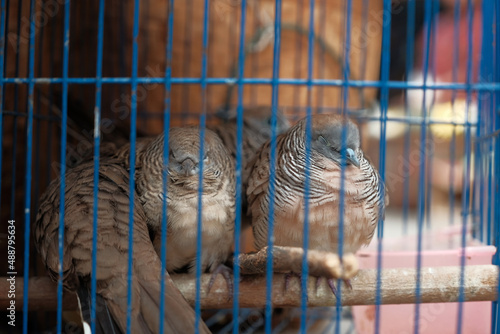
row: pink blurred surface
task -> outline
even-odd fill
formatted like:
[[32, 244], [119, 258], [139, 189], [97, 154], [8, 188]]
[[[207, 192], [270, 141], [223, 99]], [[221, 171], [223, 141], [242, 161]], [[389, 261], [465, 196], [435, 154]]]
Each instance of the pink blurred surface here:
[[[423, 247], [422, 256], [422, 267], [456, 266], [460, 265], [461, 249], [461, 235], [460, 228], [458, 227], [439, 232], [424, 234], [422, 238]], [[457, 332], [458, 303], [435, 303], [420, 305], [419, 333], [426, 334], [438, 333], [443, 334], [451, 334]], [[388, 240], [384, 240], [382, 259], [383, 268], [415, 268], [417, 260], [417, 236], [411, 236]], [[380, 334], [407, 334], [414, 333], [415, 304], [406, 305], [383, 305], [380, 309]], [[490, 333], [491, 323], [491, 302], [468, 302], [463, 304], [462, 333]], [[466, 243], [465, 254], [465, 265], [480, 265], [491, 264], [492, 257], [496, 250], [495, 246], [486, 246], [473, 239], [469, 238]], [[357, 333], [362, 334], [375, 333], [375, 305], [368, 306], [353, 306], [353, 314]], [[366, 249], [360, 250], [357, 254], [362, 269], [374, 269], [377, 265], [377, 250], [373, 244]], [[382, 284], [390, 284], [390, 282], [384, 282]]]

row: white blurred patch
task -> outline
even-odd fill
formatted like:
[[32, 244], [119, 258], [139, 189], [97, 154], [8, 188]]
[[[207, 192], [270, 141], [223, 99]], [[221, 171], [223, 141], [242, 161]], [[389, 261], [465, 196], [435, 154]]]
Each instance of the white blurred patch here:
[[83, 322], [83, 324], [84, 334], [92, 334], [90, 325], [86, 322]]
[[[425, 94], [425, 105], [427, 110], [429, 109], [435, 100], [439, 100], [441, 94], [443, 93], [439, 90], [427, 89], [424, 92], [424, 89], [409, 89], [407, 93], [408, 101], [408, 105], [410, 109], [410, 113], [413, 114], [416, 112], [421, 112], [423, 107], [423, 100]], [[409, 79], [409, 84], [414, 85], [424, 85], [424, 77], [422, 72], [418, 71], [415, 71], [410, 74]], [[426, 79], [426, 85], [433, 85], [437, 82], [440, 82], [439, 77], [437, 77], [435, 82], [430, 72]]]

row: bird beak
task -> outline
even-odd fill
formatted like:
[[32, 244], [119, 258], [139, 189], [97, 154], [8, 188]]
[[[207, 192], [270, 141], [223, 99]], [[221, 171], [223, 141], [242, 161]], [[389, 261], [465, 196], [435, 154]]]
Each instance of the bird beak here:
[[182, 170], [186, 176], [190, 176], [195, 174], [197, 165], [192, 159], [188, 158], [185, 159], [185, 160], [181, 162], [181, 166]]
[[349, 163], [357, 167], [358, 169], [360, 166], [360, 164], [355, 152], [351, 148], [347, 148], [346, 151], [346, 155], [347, 163]]

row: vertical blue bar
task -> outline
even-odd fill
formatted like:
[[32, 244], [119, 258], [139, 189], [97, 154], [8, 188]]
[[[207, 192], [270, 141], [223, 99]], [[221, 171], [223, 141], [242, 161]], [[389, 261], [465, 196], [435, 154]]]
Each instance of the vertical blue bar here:
[[[494, 142], [494, 153], [493, 151], [494, 160], [493, 164], [495, 169], [493, 173], [494, 191], [490, 194], [494, 194], [494, 198], [492, 197], [491, 202], [494, 209], [493, 228], [497, 233], [494, 233], [494, 243], [497, 247], [497, 250], [493, 258], [493, 263], [498, 266], [500, 265], [500, 252], [498, 246], [500, 243], [500, 220], [500, 195], [496, 189], [500, 189], [500, 136], [497, 135]], [[493, 71], [496, 84], [500, 82], [500, 5], [495, 1], [495, 25], [496, 29], [495, 34], [495, 63]], [[492, 111], [495, 124], [494, 131], [500, 130], [500, 91], [496, 90], [495, 93], [493, 112]], [[497, 300], [493, 304], [492, 329], [492, 333], [500, 333], [500, 308]], [[500, 296], [500, 284], [497, 285], [497, 296]], [[500, 282], [500, 270], [497, 281]]]
[[[321, 3], [321, 7], [319, 11], [319, 18], [318, 31], [317, 35], [319, 39], [326, 35], [326, 17], [327, 13], [326, 6], [326, 0], [322, 0]], [[317, 67], [318, 73], [317, 79], [325, 79], [325, 74], [324, 70], [325, 68], [325, 64], [326, 50], [321, 46]], [[316, 87], [317, 94], [316, 95], [317, 106], [318, 106], [317, 110], [322, 113], [322, 106], [324, 102], [324, 87]], [[360, 71], [362, 77], [365, 72], [362, 67]], [[368, 13], [368, 6], [365, 7], [364, 12]], [[369, 0], [364, 0], [365, 2]]]
[[[382, 83], [381, 94], [381, 121], [379, 150], [380, 154], [378, 170], [381, 178], [380, 182], [385, 185], [385, 171], [386, 149], [386, 133], [387, 115], [389, 95], [389, 91], [388, 84], [390, 72], [390, 41], [392, 6], [391, 0], [384, 0], [384, 6], [383, 15], [387, 14], [387, 18], [383, 18], [382, 52], [381, 69], [381, 79]], [[381, 276], [382, 272], [382, 248], [384, 228], [384, 223], [382, 209], [385, 205], [385, 187], [380, 187], [381, 202], [379, 208], [378, 228], [377, 239], [377, 273], [375, 317], [375, 333], [380, 333], [380, 306], [382, 302], [381, 290], [382, 284]]]
[[[368, 17], [369, 11], [369, 0], [363, 0], [362, 3], [363, 7], [361, 16], [362, 28], [361, 30], [362, 36], [367, 36]], [[367, 56], [367, 52], [368, 46], [366, 45], [362, 49], [362, 53], [359, 68], [359, 75], [358, 80], [366, 80]], [[365, 90], [363, 86], [361, 86], [359, 92], [362, 98], [362, 103], [361, 108], [363, 109], [369, 107], [366, 102], [365, 95]], [[406, 0], [411, 1], [413, 0]]]
[[[347, 0], [345, 3], [345, 14], [346, 16], [344, 26], [345, 35], [344, 54], [342, 95], [341, 106], [342, 115], [348, 115], [347, 111], [348, 105], [349, 88], [350, 66], [351, 29], [352, 9], [352, 0]], [[344, 217], [345, 195], [345, 171], [346, 165], [347, 147], [346, 143], [347, 139], [346, 123], [343, 119], [343, 124], [341, 138], [341, 166], [340, 189], [339, 212], [338, 235], [338, 255], [341, 260], [343, 257], [344, 231]], [[336, 319], [335, 324], [335, 333], [340, 334], [341, 326], [340, 328], [342, 312], [342, 287], [339, 279], [337, 286], [336, 310], [335, 315]]]
[[129, 239], [127, 285], [127, 323], [126, 327], [127, 334], [131, 334], [132, 288], [133, 262], [133, 246], [134, 212], [135, 179], [136, 149], [136, 134], [137, 112], [137, 86], [138, 64], [138, 45], [139, 23], [140, 0], [134, 0], [134, 5], [132, 53], [131, 87], [131, 108], [130, 131], [130, 155], [129, 202]]
[[[6, 0], [1, 0], [1, 6], [0, 29], [0, 176], [2, 169], [2, 164], [3, 132], [3, 122], [4, 94], [4, 85], [3, 81], [4, 77], [4, 70], [5, 48], [5, 42], [6, 8]], [[1, 202], [1, 190], [0, 192], [0, 204]], [[0, 179], [0, 190], [1, 188], [1, 177]]]
[[[40, 97], [42, 96], [40, 90], [36, 92], [36, 110], [34, 113], [34, 117], [38, 116], [35, 130], [36, 134], [35, 143], [35, 157], [34, 166], [40, 166], [41, 144], [41, 125], [42, 121]], [[38, 46], [37, 64], [35, 66], [37, 69], [35, 76], [37, 77], [41, 77], [43, 73], [44, 48], [44, 35], [46, 35], [45, 26], [41, 25], [37, 33], [39, 37]], [[33, 196], [34, 197], [33, 206], [34, 212], [38, 212], [40, 193], [41, 180], [40, 179], [40, 168], [35, 168]], [[47, 2], [42, 2], [41, 7], [41, 11], [44, 12], [47, 10]], [[33, 269], [37, 270], [37, 265], [35, 264]]]
[[460, 279], [459, 300], [457, 320], [457, 334], [462, 334], [462, 327], [465, 275], [465, 261], [466, 257], [465, 250], [466, 245], [467, 223], [470, 212], [470, 183], [471, 161], [471, 128], [469, 122], [470, 113], [469, 112], [472, 96], [470, 85], [472, 82], [472, 56], [473, 42], [472, 37], [473, 27], [474, 11], [472, 1], [468, 0], [467, 2], [468, 12], [467, 21], [468, 19], [468, 45], [466, 82], [468, 87], [467, 92], [465, 118], [466, 121], [465, 130], [464, 146], [465, 166], [463, 178], [462, 201], [462, 230], [461, 234]]
[[209, 27], [208, 23], [209, 15], [209, 0], [205, 0], [204, 6], [203, 37], [202, 53], [201, 76], [202, 104], [202, 113], [200, 116], [200, 131], [199, 174], [197, 224], [197, 237], [196, 260], [196, 286], [195, 309], [195, 333], [199, 333], [199, 325], [201, 314], [201, 271], [202, 263], [201, 259], [202, 245], [202, 212], [203, 178], [203, 169], [204, 143], [206, 122], [207, 94], [207, 67], [208, 45], [208, 31]]
[[307, 286], [309, 269], [307, 260], [309, 244], [309, 209], [310, 187], [311, 152], [312, 122], [312, 111], [311, 107], [312, 101], [312, 83], [314, 52], [314, 38], [315, 34], [314, 23], [315, 0], [310, 0], [309, 13], [308, 55], [307, 80], [307, 110], [305, 134], [305, 152], [306, 154], [304, 194], [304, 216], [303, 239], [303, 248], [304, 250], [302, 262], [301, 285], [301, 309], [300, 332], [305, 334], [307, 331]]
[[[409, 160], [410, 150], [411, 128], [411, 124], [407, 124], [406, 127], [404, 141], [404, 167], [403, 173], [404, 177], [403, 192], [403, 234], [407, 235], [408, 227], [409, 203], [409, 185], [410, 177], [409, 166], [410, 168]], [[407, 37], [406, 54], [406, 68], [405, 70], [407, 83], [414, 66], [414, 55], [415, 33], [415, 0], [407, 0], [407, 32], [406, 39]], [[405, 115], [408, 119], [410, 116], [410, 107], [408, 104], [408, 92], [407, 88], [404, 92]]]
[[[474, 171], [474, 176], [472, 179], [472, 197], [471, 201], [472, 231], [472, 237], [483, 243], [484, 239], [485, 226], [484, 209], [484, 188], [485, 176], [484, 170], [487, 163], [484, 148], [488, 141], [482, 138], [482, 134], [487, 134], [486, 128], [483, 122], [483, 118], [482, 116], [483, 110], [487, 110], [488, 103], [482, 100], [486, 97], [487, 92], [483, 91], [476, 91], [477, 101], [477, 114], [478, 118], [476, 124], [474, 152], [474, 160], [473, 165]], [[483, 73], [483, 58], [481, 55], [477, 80], [481, 80], [481, 73]], [[483, 33], [483, 42], [485, 41]], [[484, 43], [482, 45], [484, 48]]]
[[23, 288], [24, 293], [23, 300], [23, 333], [28, 334], [28, 302], [29, 270], [30, 229], [31, 188], [31, 181], [32, 177], [31, 173], [32, 165], [32, 147], [33, 113], [34, 89], [34, 74], [35, 52], [35, 34], [36, 30], [35, 23], [35, 1], [31, 0], [30, 11], [30, 28], [29, 51], [29, 72], [28, 95], [28, 107], [27, 130], [27, 141], [26, 164], [25, 178], [26, 182], [25, 187], [25, 231], [24, 240], [25, 244], [24, 251], [24, 273], [23, 277], [24, 281]]
[[270, 203], [269, 203], [267, 253], [266, 264], [266, 296], [265, 319], [265, 330], [266, 334], [270, 334], [272, 329], [272, 290], [273, 268], [273, 257], [272, 253], [273, 249], [274, 229], [274, 201], [275, 197], [276, 143], [277, 111], [279, 95], [279, 81], [280, 50], [281, 34], [281, 0], [275, 0], [275, 7], [274, 41], [273, 54], [272, 93], [271, 141], [270, 164], [269, 191]]
[[[487, 150], [488, 154], [487, 168], [488, 180], [488, 187], [486, 197], [487, 195], [487, 201], [483, 204], [487, 210], [486, 227], [486, 242], [489, 246], [493, 244], [492, 232], [493, 228], [493, 213], [495, 208], [494, 204], [493, 181], [494, 183], [493, 170], [494, 155], [489, 153], [494, 151], [494, 146], [495, 138], [491, 138], [489, 141]], [[492, 96], [489, 108], [488, 109], [489, 112], [488, 117], [488, 128], [493, 134], [495, 125], [494, 119], [495, 115], [494, 109], [495, 111], [494, 97]], [[493, 90], [490, 94], [494, 95]]]
[[[48, 115], [50, 119], [48, 123], [48, 137], [47, 144], [48, 148], [46, 153], [48, 157], [52, 157], [52, 144], [54, 135], [53, 126], [56, 121], [52, 119], [54, 112], [52, 111], [53, 101], [54, 100], [53, 95], [54, 89], [54, 85], [49, 85], [49, 101], [48, 106], [49, 104], [49, 110]], [[49, 62], [50, 60], [48, 76], [53, 77], [54, 70], [55, 64], [54, 58], [55, 40], [54, 38], [49, 38]], [[47, 167], [46, 176], [46, 184], [50, 183], [51, 177], [51, 170]]]
[[417, 258], [416, 289], [415, 291], [416, 297], [414, 325], [414, 333], [419, 334], [420, 304], [421, 275], [422, 259], [421, 255], [422, 249], [422, 235], [424, 219], [425, 203], [425, 176], [426, 152], [424, 142], [427, 137], [427, 113], [426, 102], [427, 80], [429, 65], [429, 50], [431, 30], [431, 25], [432, 1], [428, 0], [425, 0], [424, 29], [423, 72], [423, 90], [422, 113], [422, 120], [420, 136], [421, 140], [420, 144], [421, 148], [419, 156], [420, 160], [419, 175], [419, 185], [417, 213], [418, 230], [417, 243]]
[[[454, 18], [453, 49], [452, 82], [457, 84], [458, 78], [459, 47], [460, 17], [461, 0], [455, 0], [454, 7]], [[454, 185], [455, 175], [455, 168], [451, 168], [449, 179], [450, 186], [449, 191], [449, 196], [450, 218], [449, 224], [454, 225], [455, 207], [455, 189]], [[450, 144], [450, 166], [455, 166], [456, 157], [456, 126], [453, 126], [452, 136]], [[454, 88], [452, 92], [451, 102], [452, 106], [453, 116], [455, 116], [455, 103], [457, 92]]]
[[[250, 58], [251, 59], [250, 70], [250, 77], [255, 78], [259, 67], [258, 61], [259, 57], [257, 53], [256, 55]], [[260, 2], [257, 1], [253, 2], [253, 17], [252, 24], [257, 25], [260, 19], [259, 12], [260, 14], [260, 8], [259, 3]], [[255, 105], [253, 101], [257, 100], [258, 87], [254, 85], [250, 85], [250, 95], [251, 105]]]
[[67, 110], [68, 106], [67, 102], [68, 94], [68, 85], [67, 81], [68, 77], [69, 52], [70, 34], [70, 1], [67, 1], [64, 6], [63, 54], [62, 82], [62, 109], [61, 132], [61, 153], [60, 186], [59, 229], [58, 234], [59, 260], [61, 265], [59, 267], [59, 275], [57, 291], [58, 306], [57, 313], [57, 333], [62, 333], [62, 310], [63, 306], [62, 302], [63, 292], [63, 266], [62, 266], [64, 254], [64, 227], [65, 205], [65, 184], [66, 162], [67, 127]]
[[97, 262], [98, 209], [98, 192], [99, 170], [100, 146], [100, 126], [101, 118], [102, 74], [103, 50], [104, 15], [105, 5], [105, 0], [100, 0], [99, 6], [98, 21], [97, 49], [96, 72], [95, 102], [94, 117], [94, 169], [93, 202], [92, 249], [91, 289], [91, 307], [90, 311], [91, 325], [92, 334], [96, 332], [96, 284]]
[[167, 233], [167, 186], [168, 182], [167, 169], [169, 158], [169, 147], [168, 149], [169, 141], [170, 115], [171, 101], [171, 86], [172, 64], [172, 58], [174, 9], [174, 0], [170, 0], [168, 6], [168, 13], [166, 51], [166, 69], [164, 81], [165, 96], [164, 103], [164, 140], [163, 161], [164, 167], [162, 170], [162, 189], [163, 193], [162, 208], [161, 233], [161, 289], [160, 296], [162, 296], [160, 301], [159, 326], [159, 333], [163, 333], [164, 329], [165, 299], [163, 297], [165, 293], [166, 263]]
[[[495, 139], [488, 140], [486, 137], [490, 133], [489, 130], [493, 124], [488, 112], [493, 110], [493, 93], [490, 91], [481, 91], [477, 93], [478, 97], [478, 118], [476, 136], [477, 140], [475, 150], [475, 155], [474, 170], [479, 171], [480, 175], [479, 181], [474, 177], [475, 190], [476, 198], [479, 191], [479, 199], [474, 200], [474, 223], [478, 217], [480, 241], [485, 243], [486, 232], [488, 229], [490, 221], [488, 211], [491, 211], [492, 198], [488, 197], [490, 184], [486, 182], [486, 190], [485, 185], [487, 175], [485, 175], [490, 165], [489, 153], [491, 149], [490, 143]], [[478, 75], [478, 82], [492, 82], [489, 73], [493, 73], [494, 68], [493, 57], [494, 33], [493, 35], [494, 22], [493, 18], [494, 8], [492, 1], [483, 1], [482, 8], [482, 16], [483, 20], [482, 29], [482, 37], [480, 67]], [[489, 239], [486, 239], [486, 243], [489, 243]]]
[[[494, 157], [496, 155], [492, 155], [489, 160], [488, 167], [488, 197], [489, 201], [488, 214], [487, 239], [488, 244], [492, 244], [494, 243], [492, 230], [494, 222], [493, 217], [495, 209], [494, 201], [493, 184], [495, 179], [493, 175]], [[493, 16], [491, 20], [493, 21], [492, 35], [491, 39], [497, 47], [500, 40], [500, 29], [499, 25], [500, 19], [500, 13], [499, 6], [493, 2], [491, 10]], [[491, 55], [492, 54], [491, 64], [488, 69], [488, 73], [493, 73], [493, 82], [498, 83], [500, 80], [500, 75], [499, 71], [500, 69], [499, 62], [500, 48], [495, 49], [492, 47]], [[491, 91], [491, 100], [489, 124], [488, 128], [491, 133], [495, 133], [495, 110], [498, 110], [498, 95], [497, 91]], [[492, 138], [489, 142], [488, 152], [494, 152], [495, 146], [496, 138]], [[496, 27], [496, 32], [494, 28], [494, 27]]]
[[240, 32], [239, 42], [238, 65], [237, 92], [237, 125], [236, 148], [236, 214], [234, 236], [234, 246], [233, 275], [234, 283], [233, 306], [233, 333], [237, 334], [239, 330], [239, 324], [238, 320], [239, 310], [239, 291], [240, 271], [239, 256], [240, 252], [241, 224], [242, 188], [242, 168], [243, 140], [243, 109], [242, 105], [243, 101], [243, 90], [244, 86], [242, 80], [244, 78], [245, 60], [245, 53], [246, 9], [246, 0], [241, 0], [241, 7]]
[[[296, 37], [296, 44], [294, 52], [294, 61], [293, 63], [295, 68], [294, 71], [294, 75], [296, 79], [300, 79], [302, 70], [301, 64], [302, 56], [302, 35], [298, 34], [297, 33]], [[295, 24], [299, 27], [301, 27], [303, 23], [304, 5], [304, 0], [296, 0], [297, 3], [296, 8], [297, 8], [296, 13]], [[300, 105], [300, 94], [299, 92], [302, 87], [297, 85], [298, 86], [293, 87], [293, 105], [297, 107]]]
[[[11, 180], [13, 180], [11, 187], [11, 191], [10, 195], [11, 201], [11, 215], [13, 215], [15, 211], [15, 207], [17, 171], [17, 155], [18, 141], [14, 139], [12, 147], [12, 156], [13, 156], [11, 168]], [[21, 50], [20, 45], [20, 38], [18, 38], [16, 42], [16, 46], [14, 54], [15, 58], [15, 65], [14, 76], [19, 78], [19, 67]], [[18, 1], [17, 11], [17, 15], [16, 30], [18, 37], [21, 33], [21, 26], [23, 5], [23, 1]], [[18, 107], [20, 101], [19, 96], [19, 85], [14, 85], [14, 110], [16, 113], [20, 111]], [[18, 138], [18, 115], [20, 114], [15, 114], [13, 118], [14, 124], [13, 138]], [[30, 59], [28, 56], [28, 69], [30, 65]], [[34, 99], [32, 104], [33, 106]], [[36, 22], [35, 25], [36, 28]]]
[[[427, 150], [426, 153], [427, 157], [426, 162], [426, 171], [427, 175], [426, 179], [425, 212], [425, 222], [427, 230], [431, 230], [431, 211], [432, 205], [433, 161], [434, 156], [433, 154], [433, 150]], [[430, 55], [431, 62], [430, 67], [432, 81], [436, 83], [436, 51], [439, 17], [438, 13], [440, 4], [439, 1], [433, 1], [432, 6], [432, 11], [431, 15], [433, 21], [431, 26]], [[426, 139], [425, 137], [426, 142], [433, 142], [433, 135], [432, 131], [428, 131]], [[429, 108], [431, 111], [435, 103], [436, 92], [433, 93]]]
[[[183, 112], [181, 116], [184, 124], [188, 117], [188, 111], [191, 112], [190, 107], [190, 100], [191, 102], [190, 93], [190, 85], [185, 85], [182, 89], [182, 102], [181, 107]], [[185, 52], [185, 56], [182, 62], [182, 75], [187, 77], [191, 76], [190, 66], [193, 66], [191, 60], [192, 46], [190, 43], [188, 46], [184, 46]], [[191, 18], [193, 14], [193, 0], [183, 0], [186, 4], [186, 11], [185, 15], [184, 22], [190, 22]], [[185, 24], [184, 29], [184, 36], [189, 39], [192, 35], [192, 24]]]

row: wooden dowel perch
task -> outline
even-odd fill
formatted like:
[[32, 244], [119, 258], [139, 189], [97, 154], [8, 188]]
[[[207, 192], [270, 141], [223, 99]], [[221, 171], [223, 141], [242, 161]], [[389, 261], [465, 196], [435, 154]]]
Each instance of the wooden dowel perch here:
[[[460, 277], [461, 267], [438, 267], [434, 268], [421, 268], [421, 303], [431, 303], [454, 302], [459, 299]], [[414, 268], [382, 269], [382, 284], [381, 295], [383, 304], [410, 304], [415, 302], [416, 272]], [[482, 265], [480, 266], [467, 266], [465, 270], [464, 293], [465, 301], [493, 301], [497, 299], [498, 270], [495, 265]], [[352, 290], [342, 286], [342, 305], [369, 305], [375, 303], [377, 270], [360, 270], [358, 274], [351, 279]], [[57, 305], [56, 284], [47, 277], [30, 277], [29, 310], [55, 310]], [[263, 307], [265, 303], [265, 297], [266, 281], [264, 276], [254, 276], [243, 276], [240, 285], [240, 307]], [[203, 308], [227, 308], [232, 307], [232, 301], [228, 301], [226, 284], [223, 278], [219, 275], [208, 297], [206, 289], [211, 275], [206, 274], [201, 277], [201, 304]], [[284, 274], [275, 274], [273, 278], [273, 306], [278, 307], [295, 307], [300, 306], [300, 281], [292, 278], [286, 294], [284, 290]], [[311, 276], [308, 280], [308, 306], [334, 306], [336, 301], [324, 279], [315, 291], [315, 278]], [[194, 305], [195, 293], [195, 279], [186, 275], [175, 275], [171, 277], [187, 300]], [[7, 298], [8, 284], [4, 276], [0, 280], [0, 308], [5, 309], [9, 302]], [[16, 280], [16, 307], [19, 311], [22, 306], [23, 290], [23, 279], [19, 277]], [[76, 309], [76, 296], [67, 293], [63, 304], [65, 309]]]
[[[421, 268], [421, 302], [426, 303], [455, 302], [459, 299], [460, 277], [460, 267], [440, 267], [436, 268]], [[410, 304], [415, 302], [416, 278], [416, 270], [413, 268], [387, 269], [382, 270], [382, 286], [381, 295], [383, 304]], [[484, 266], [467, 266], [465, 272], [465, 288], [464, 295], [466, 301], [496, 301], [498, 271], [496, 265]], [[371, 305], [375, 303], [377, 275], [377, 270], [362, 270], [351, 280], [352, 290], [342, 287], [342, 305]], [[240, 284], [240, 307], [265, 307], [266, 282], [265, 276], [244, 277]], [[285, 279], [283, 275], [278, 274], [273, 277], [273, 305], [277, 307], [295, 307], [300, 306], [300, 280], [292, 279], [286, 292], [284, 288]], [[222, 278], [218, 278], [209, 295], [205, 294], [210, 276], [203, 276], [202, 281], [201, 304], [203, 308], [232, 308], [232, 301], [227, 301], [227, 290], [225, 282]], [[316, 277], [308, 277], [308, 306], [335, 306], [337, 301], [323, 278], [316, 292]], [[179, 276], [173, 277], [174, 281], [190, 304], [194, 305], [195, 297], [195, 280]]]

